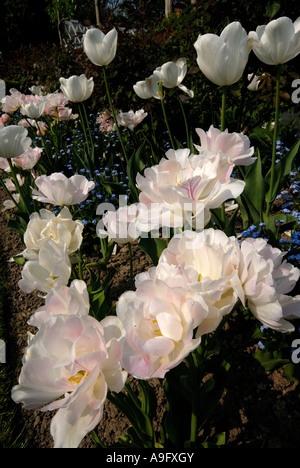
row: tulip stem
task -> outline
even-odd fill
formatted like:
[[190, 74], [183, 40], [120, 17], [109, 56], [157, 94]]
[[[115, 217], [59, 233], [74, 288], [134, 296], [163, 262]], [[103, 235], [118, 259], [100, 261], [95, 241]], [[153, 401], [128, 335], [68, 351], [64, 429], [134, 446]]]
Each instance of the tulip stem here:
[[17, 202], [10, 191], [7, 188], [1, 176], [0, 179], [0, 186], [1, 184], [3, 188], [12, 201], [19, 210], [20, 210], [20, 208]]
[[225, 129], [225, 112], [226, 102], [227, 88], [228, 87], [224, 86], [222, 88], [222, 100], [221, 117], [221, 131], [223, 132]]
[[269, 193], [270, 195], [269, 199], [267, 203], [266, 214], [268, 217], [273, 200], [272, 201], [274, 182], [275, 174], [276, 156], [278, 128], [279, 118], [280, 91], [280, 82], [281, 68], [279, 64], [277, 67], [276, 86], [275, 109], [275, 116], [273, 136], [272, 157], [270, 183]]
[[81, 125], [83, 130], [86, 142], [88, 151], [88, 155], [90, 156], [90, 146], [88, 140], [87, 134], [85, 126], [83, 114], [82, 112], [81, 103], [79, 103], [78, 108], [80, 116]]
[[[224, 86], [222, 88], [222, 98], [221, 117], [221, 131], [224, 132], [225, 128], [225, 122], [226, 124], [225, 116], [226, 100], [227, 92], [227, 88], [228, 87]], [[225, 209], [225, 203], [223, 202], [221, 206], [221, 218], [223, 223], [225, 223], [225, 216], [226, 218]]]
[[197, 415], [192, 411], [191, 415], [190, 440], [192, 442], [196, 442], [197, 432]]
[[[186, 116], [182, 102], [180, 98], [180, 97], [178, 98], [180, 105], [184, 120], [186, 132], [187, 144], [188, 147], [190, 147], [190, 137], [189, 132], [188, 125], [187, 121]], [[190, 148], [192, 152], [193, 149], [194, 148]]]
[[128, 160], [126, 150], [123, 141], [122, 137], [118, 123], [113, 106], [108, 84], [105, 67], [103, 65], [103, 72], [104, 80], [106, 88], [106, 91], [110, 107], [113, 117], [114, 122], [116, 127], [117, 132], [119, 137], [123, 152], [126, 163], [128, 163]]
[[91, 145], [92, 149], [94, 145], [94, 144], [91, 131], [88, 118], [87, 114], [86, 107], [82, 101], [81, 105], [83, 109], [86, 122], [89, 134]]
[[30, 211], [25, 200], [24, 201], [23, 193], [18, 181], [11, 159], [8, 159], [9, 166], [11, 171], [14, 182], [17, 190], [20, 196], [20, 201], [22, 201], [22, 203], [27, 214], [30, 214]]
[[161, 97], [160, 98], [162, 109], [163, 114], [166, 126], [167, 126], [168, 133], [173, 150], [176, 150], [176, 148], [172, 135], [167, 117], [166, 111], [165, 109], [164, 100], [163, 98], [164, 94], [163, 87], [161, 82], [158, 82], [159, 88], [159, 93]]

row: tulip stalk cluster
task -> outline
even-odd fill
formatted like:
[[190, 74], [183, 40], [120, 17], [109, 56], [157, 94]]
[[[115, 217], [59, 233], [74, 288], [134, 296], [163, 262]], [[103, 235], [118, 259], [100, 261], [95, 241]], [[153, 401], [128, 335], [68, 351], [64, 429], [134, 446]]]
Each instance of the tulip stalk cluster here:
[[[28, 97], [13, 89], [2, 101], [2, 110], [9, 116], [19, 111], [25, 117], [15, 126], [7, 118], [0, 130], [0, 152], [1, 184], [8, 194], [16, 221], [11, 225], [21, 233], [24, 249], [14, 259], [20, 266], [19, 288], [26, 294], [37, 292], [45, 301], [32, 315], [28, 324], [36, 330], [29, 338], [18, 382], [12, 389], [12, 400], [30, 410], [55, 411], [50, 427], [54, 448], [77, 448], [87, 434], [92, 433], [98, 447], [107, 448], [95, 433], [107, 399], [130, 420], [131, 427], [115, 445], [121, 448], [202, 448], [206, 446], [200, 435], [219, 402], [231, 364], [220, 356], [224, 325], [235, 314], [248, 314], [248, 323], [262, 325], [272, 332], [287, 336], [296, 330], [293, 321], [300, 318], [300, 296], [292, 293], [300, 278], [300, 271], [280, 248], [280, 237], [284, 224], [278, 229], [278, 217], [271, 215], [272, 204], [287, 179], [287, 168], [295, 159], [299, 149], [299, 140], [288, 150], [280, 163], [276, 162], [280, 120], [280, 66], [300, 54], [299, 19], [294, 24], [289, 18], [280, 18], [247, 34], [239, 22], [230, 23], [219, 36], [211, 34], [200, 35], [194, 44], [199, 68], [206, 78], [221, 90], [221, 110], [218, 126], [190, 128], [189, 118], [178, 95], [188, 141], [180, 143], [167, 116], [167, 92], [171, 89], [185, 93], [192, 102], [195, 93], [182, 83], [187, 73], [186, 58], [158, 66], [150, 76], [132, 85], [139, 99], [158, 101], [167, 130], [168, 150], [150, 156], [151, 138], [142, 131], [143, 142], [138, 139], [136, 127], [149, 115], [142, 109], [117, 113], [110, 94], [108, 67], [116, 57], [118, 36], [116, 28], [105, 34], [97, 28], [89, 29], [84, 38], [84, 52], [95, 67], [102, 67], [109, 108], [98, 117], [99, 132], [117, 136], [115, 149], [121, 145], [122, 155], [114, 154], [113, 167], [109, 166], [105, 151], [101, 158], [102, 167], [97, 167], [95, 136], [85, 109], [94, 89], [94, 80], [83, 75], [60, 79], [60, 91], [48, 96], [35, 86]], [[250, 53], [269, 66], [277, 66], [276, 99], [271, 168], [263, 168], [259, 148], [254, 148], [247, 134], [227, 128], [226, 110], [229, 88], [243, 77]], [[123, 244], [128, 247], [130, 287], [113, 303], [110, 296], [112, 275], [110, 261]], [[159, 379], [168, 403], [159, 433], [154, 430], [155, 399], [151, 379]], [[150, 255], [151, 267], [134, 275], [134, 246]], [[67, 149], [71, 158], [67, 164], [51, 151], [62, 149], [65, 134], [74, 135]], [[238, 215], [245, 229], [260, 228], [257, 236], [249, 237], [239, 232], [235, 223]], [[77, 120], [85, 141], [82, 147], [75, 146]], [[87, 220], [80, 214], [90, 206], [93, 211], [93, 219]], [[298, 228], [298, 217], [288, 216], [288, 227]], [[217, 369], [207, 381], [213, 359], [219, 359]], [[91, 248], [96, 245], [98, 259], [90, 261]], [[116, 207], [116, 197], [124, 190], [124, 196]], [[128, 378], [136, 379], [138, 395]], [[34, 146], [40, 137], [43, 147]], [[48, 144], [52, 135], [53, 147]]]

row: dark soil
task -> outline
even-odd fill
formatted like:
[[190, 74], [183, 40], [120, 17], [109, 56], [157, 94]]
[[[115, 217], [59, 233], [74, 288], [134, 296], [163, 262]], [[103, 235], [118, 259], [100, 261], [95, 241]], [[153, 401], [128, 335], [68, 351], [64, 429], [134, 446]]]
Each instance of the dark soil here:
[[[300, 439], [299, 383], [291, 383], [285, 376], [283, 369], [266, 372], [253, 356], [258, 346], [253, 345], [252, 332], [242, 317], [231, 317], [224, 330], [222, 345], [222, 352], [231, 359], [231, 370], [225, 391], [208, 427], [202, 434], [203, 438], [207, 436], [211, 437], [223, 431], [226, 435], [226, 448], [298, 448]], [[4, 311], [7, 333], [7, 365], [14, 369], [14, 380], [13, 385], [17, 383], [22, 363], [22, 357], [27, 344], [27, 332], [35, 332], [27, 324], [29, 317], [44, 301], [36, 293], [26, 294], [19, 289], [17, 284], [20, 277], [21, 266], [8, 260], [24, 249], [18, 234], [7, 230], [4, 212], [0, 214], [0, 250], [2, 257], [5, 282]], [[53, 444], [49, 429], [53, 413], [42, 413], [38, 410], [25, 410], [18, 404], [17, 413], [17, 424], [21, 430], [25, 425], [26, 446], [30, 448], [51, 448]], [[96, 431], [100, 439], [107, 445], [113, 444], [129, 425], [127, 420], [112, 404], [106, 402], [104, 412], [104, 416]], [[121, 293], [129, 288], [129, 268], [127, 247], [120, 248], [112, 258], [111, 267], [114, 271], [112, 293], [115, 301]], [[162, 382], [156, 379], [150, 382], [155, 388], [158, 402], [154, 426], [157, 431], [166, 407], [166, 403], [162, 389]], [[148, 258], [137, 246], [133, 245], [135, 274], [139, 271], [144, 271], [152, 265]], [[79, 448], [91, 448], [96, 447], [90, 435], [86, 435]], [[5, 197], [1, 191], [0, 196], [0, 208]]]

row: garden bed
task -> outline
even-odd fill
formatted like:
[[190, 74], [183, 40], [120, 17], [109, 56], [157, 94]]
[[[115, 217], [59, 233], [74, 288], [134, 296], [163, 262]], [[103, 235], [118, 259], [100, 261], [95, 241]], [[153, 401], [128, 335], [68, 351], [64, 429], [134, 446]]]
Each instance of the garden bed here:
[[[225, 448], [298, 448], [300, 433], [299, 384], [290, 382], [285, 375], [283, 368], [267, 372], [253, 356], [258, 347], [251, 335], [252, 327], [241, 317], [233, 316], [227, 324], [223, 332], [222, 345], [222, 356], [231, 360], [231, 370], [224, 393], [219, 404], [214, 413], [209, 425], [202, 432], [203, 441], [207, 436], [210, 440], [217, 434], [225, 432]], [[7, 333], [7, 361], [5, 365], [14, 370], [12, 380], [6, 383], [8, 388], [17, 383], [23, 355], [27, 342], [27, 333], [36, 331], [27, 324], [29, 317], [44, 302], [36, 293], [26, 294], [19, 289], [17, 284], [20, 277], [21, 267], [14, 262], [9, 262], [10, 257], [23, 251], [22, 243], [18, 234], [7, 230], [5, 213], [1, 213], [0, 221], [1, 237], [1, 246], [5, 292], [4, 299], [4, 315], [1, 319], [5, 321]], [[14, 419], [14, 430], [23, 434], [16, 443], [31, 448], [50, 448], [54, 445], [50, 432], [50, 422], [54, 414], [37, 410], [24, 410], [18, 405]], [[104, 409], [104, 415], [100, 424], [95, 430], [102, 442], [110, 446], [125, 432], [129, 425], [127, 419], [107, 400]], [[114, 277], [112, 290], [115, 299], [129, 287], [129, 269], [127, 248], [123, 247], [112, 257], [111, 266], [117, 273]], [[158, 431], [166, 405], [165, 398], [161, 390], [162, 382], [155, 378], [151, 383], [155, 388], [158, 401], [156, 419], [153, 427]], [[146, 270], [151, 264], [145, 254], [134, 243], [134, 273]], [[94, 448], [95, 444], [91, 435], [86, 435], [79, 448]], [[6, 197], [1, 190], [0, 206]]]

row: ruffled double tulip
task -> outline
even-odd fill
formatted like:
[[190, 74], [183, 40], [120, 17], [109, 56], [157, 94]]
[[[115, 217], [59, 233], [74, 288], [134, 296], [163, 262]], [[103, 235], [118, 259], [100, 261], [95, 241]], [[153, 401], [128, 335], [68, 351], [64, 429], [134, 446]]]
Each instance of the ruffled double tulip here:
[[272, 329], [283, 332], [290, 332], [294, 331], [294, 325], [288, 321], [300, 317], [300, 295], [296, 296], [290, 296], [289, 293], [293, 290], [300, 275], [300, 270], [289, 263], [284, 258], [286, 253], [268, 244], [267, 240], [261, 238], [255, 239], [250, 238], [244, 240], [241, 245], [241, 259], [239, 267], [239, 274], [243, 287], [248, 307], [257, 319], [266, 326]]
[[30, 293], [36, 290], [42, 292], [47, 293], [54, 287], [62, 285], [67, 285], [71, 274], [71, 266], [69, 257], [67, 252], [65, 246], [58, 246], [55, 242], [48, 238], [39, 250], [37, 259], [30, 260], [26, 261], [21, 272], [22, 279], [18, 281], [18, 285], [21, 290], [26, 293]]
[[115, 211], [107, 211], [102, 218], [102, 219], [97, 225], [96, 231], [98, 236], [105, 239], [107, 237], [119, 244], [124, 244], [135, 240], [139, 238], [141, 233], [139, 227], [138, 219], [139, 217], [139, 204], [131, 204], [133, 205], [120, 207]]
[[122, 363], [126, 371], [139, 379], [163, 378], [170, 369], [176, 366], [193, 350], [199, 345], [201, 338], [193, 338], [193, 332], [199, 323], [202, 309], [200, 304], [187, 297], [185, 290], [181, 288], [172, 288], [158, 278], [144, 280], [138, 284], [136, 291], [129, 291], [121, 295], [117, 304], [117, 315], [125, 328], [125, 338], [122, 348]]
[[54, 448], [77, 448], [85, 435], [95, 428], [101, 419], [108, 390], [115, 392], [121, 392], [127, 377], [127, 373], [123, 371], [120, 363], [121, 351], [120, 343], [123, 332], [121, 323], [115, 316], [108, 317], [100, 322], [88, 315], [56, 315], [40, 328], [30, 341], [23, 360], [23, 364], [18, 383], [12, 390], [12, 399], [17, 403], [22, 403], [25, 409], [41, 408], [41, 412], [56, 410], [50, 426], [50, 431], [54, 441]]
[[143, 109], [141, 109], [135, 112], [131, 110], [127, 112], [119, 112], [117, 119], [119, 125], [122, 126], [126, 127], [133, 131], [137, 125], [141, 123], [148, 114], [146, 111], [145, 113]]
[[240, 165], [247, 166], [252, 164], [257, 159], [252, 156], [254, 152], [254, 147], [250, 147], [250, 140], [244, 133], [230, 133], [226, 129], [223, 133], [218, 129], [211, 126], [207, 132], [199, 128], [196, 129], [196, 132], [200, 138], [201, 145], [195, 145], [195, 148], [200, 152], [204, 150], [208, 151], [214, 154], [220, 153], [229, 165]]
[[74, 103], [79, 103], [84, 101], [88, 99], [91, 95], [93, 91], [94, 87], [94, 82], [92, 77], [88, 79], [84, 74], [79, 75], [81, 76], [74, 75], [67, 79], [61, 77], [59, 81], [60, 81], [60, 87], [63, 93], [68, 100]]
[[15, 158], [21, 155], [30, 147], [32, 141], [28, 136], [27, 138], [28, 132], [25, 128], [23, 128], [17, 125], [12, 125], [0, 128], [0, 158], [4, 158], [8, 159]]
[[95, 185], [94, 181], [88, 181], [83, 175], [74, 175], [69, 178], [61, 173], [54, 173], [48, 176], [43, 175], [36, 178], [35, 183], [38, 190], [34, 189], [32, 191], [33, 198], [41, 202], [57, 205], [72, 205], [80, 203], [86, 199], [90, 191], [94, 189]]
[[220, 152], [214, 154], [208, 151], [204, 151], [200, 154], [190, 154], [189, 149], [168, 150], [165, 157], [156, 165], [145, 169], [144, 175], [138, 174], [136, 178], [136, 186], [141, 192], [139, 196], [140, 202], [149, 208], [149, 226], [151, 231], [153, 225], [164, 227], [186, 227], [186, 223], [197, 229], [202, 229], [209, 222], [211, 215], [210, 209], [219, 207], [223, 202], [238, 197], [244, 190], [245, 182], [230, 177], [234, 166], [227, 164]]
[[11, 89], [10, 90], [10, 95], [6, 95], [1, 101], [2, 105], [2, 110], [3, 112], [12, 113], [16, 112], [21, 106], [22, 101], [25, 97], [25, 95], [13, 88]]
[[95, 28], [91, 28], [85, 33], [83, 41], [83, 45], [84, 51], [87, 56], [92, 63], [98, 66], [106, 66], [110, 64], [115, 57], [116, 53], [117, 47], [118, 34], [115, 28], [110, 31], [105, 35], [100, 29]]
[[208, 34], [200, 35], [194, 45], [197, 52], [197, 63], [200, 69], [203, 73], [210, 81], [219, 86], [228, 86], [237, 82], [241, 77], [248, 61], [249, 50], [248, 49], [248, 37], [246, 32], [239, 22], [233, 22], [225, 27], [220, 36], [213, 34]]
[[244, 301], [244, 293], [238, 273], [240, 258], [240, 247], [235, 237], [227, 237], [225, 233], [219, 230], [208, 229], [198, 232], [185, 230], [181, 235], [173, 237], [161, 255], [155, 273], [161, 278], [168, 275], [164, 280], [171, 284], [177, 278], [178, 286], [184, 287], [190, 297], [202, 306], [202, 310], [206, 311], [198, 325], [196, 336], [212, 332], [216, 329], [224, 317], [232, 311], [238, 300]]
[[300, 52], [300, 16], [294, 23], [289, 17], [280, 17], [280, 18], [273, 20], [266, 25], [262, 25], [257, 27], [256, 31], [249, 32], [249, 40], [253, 51], [260, 61], [268, 65], [277, 65], [285, 63], [296, 57]]
[[64, 244], [68, 255], [70, 255], [78, 250], [82, 242], [82, 234], [84, 226], [80, 220], [73, 220], [70, 212], [67, 207], [63, 207], [57, 216], [52, 212], [42, 208], [39, 213], [35, 212], [31, 214], [24, 236], [25, 249], [22, 254], [26, 259], [34, 259], [38, 258], [38, 254], [40, 249], [49, 238], [61, 248]]
[[45, 299], [45, 304], [37, 309], [29, 319], [28, 324], [41, 329], [42, 324], [45, 324], [51, 320], [55, 315], [72, 315], [81, 316], [89, 314], [90, 304], [89, 296], [86, 283], [82, 280], [75, 279], [71, 282], [70, 286], [60, 285], [50, 290]]

